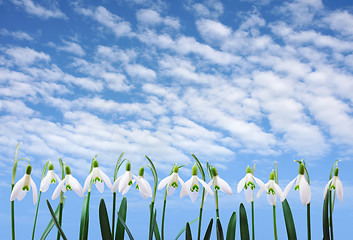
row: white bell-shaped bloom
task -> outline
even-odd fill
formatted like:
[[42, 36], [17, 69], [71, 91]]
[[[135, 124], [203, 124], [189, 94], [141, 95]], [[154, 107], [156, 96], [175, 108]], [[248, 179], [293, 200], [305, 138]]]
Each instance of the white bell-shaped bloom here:
[[343, 201], [343, 187], [342, 183], [339, 178], [338, 175], [338, 168], [336, 168], [334, 173], [334, 177], [330, 179], [326, 186], [325, 187], [323, 194], [324, 199], [326, 195], [328, 190], [332, 190], [336, 191], [338, 197], [341, 202]]
[[126, 194], [129, 190], [135, 181], [135, 179], [132, 179], [131, 166], [130, 162], [127, 162], [126, 167], [126, 172], [118, 178], [117, 178], [113, 184], [112, 188], [112, 192], [116, 192], [117, 190], [122, 193], [122, 195]]
[[101, 193], [104, 191], [104, 183], [109, 187], [107, 188], [112, 189], [112, 185], [110, 180], [108, 176], [98, 167], [98, 162], [99, 161], [95, 160], [93, 162], [93, 168], [91, 172], [87, 177], [84, 184], [83, 192], [87, 191], [89, 187], [91, 180], [95, 185], [98, 191]]
[[160, 190], [166, 186], [167, 188], [167, 192], [168, 196], [172, 195], [174, 193], [175, 189], [179, 187], [179, 181], [181, 185], [181, 188], [180, 197], [187, 195], [188, 195], [184, 181], [178, 176], [178, 172], [179, 168], [178, 166], [174, 166], [173, 171], [173, 173], [162, 180], [161, 181], [158, 186], [158, 190]]
[[60, 177], [54, 172], [54, 168], [53, 164], [50, 163], [48, 169], [48, 171], [46, 175], [42, 180], [40, 186], [40, 191], [42, 192], [46, 192], [51, 184], [53, 184], [61, 181]]
[[139, 191], [140, 195], [145, 199], [149, 198], [147, 197], [152, 197], [152, 190], [150, 185], [146, 179], [145, 179], [143, 175], [144, 175], [144, 169], [142, 166], [139, 171], [139, 176], [137, 177], [134, 175], [132, 175], [137, 184], [136, 187]]
[[10, 201], [14, 201], [16, 199], [20, 201], [24, 198], [26, 194], [30, 189], [32, 186], [33, 198], [33, 203], [36, 204], [37, 202], [37, 188], [34, 182], [31, 177], [31, 165], [28, 165], [26, 169], [26, 173], [25, 174], [15, 185], [11, 193], [10, 200]]
[[295, 190], [299, 190], [300, 195], [300, 199], [302, 203], [304, 206], [311, 202], [311, 189], [309, 184], [306, 179], [304, 175], [304, 169], [305, 167], [303, 163], [301, 163], [299, 167], [299, 172], [298, 176], [291, 181], [286, 187], [281, 198], [282, 203], [286, 198], [288, 194], [289, 191], [294, 183], [295, 182], [296, 182], [295, 186]]
[[214, 196], [214, 194], [211, 188], [206, 182], [201, 179], [197, 177], [197, 167], [195, 164], [192, 169], [192, 176], [190, 179], [185, 182], [185, 187], [186, 185], [187, 192], [183, 192], [184, 193], [180, 196], [183, 197], [187, 195], [186, 193], [189, 195], [192, 202], [195, 202], [199, 193], [200, 188], [199, 186], [199, 182], [205, 188], [206, 192], [206, 194], [211, 194], [209, 195]]
[[261, 188], [264, 188], [265, 184], [259, 179], [253, 176], [252, 172], [250, 167], [248, 166], [246, 170], [246, 174], [245, 177], [240, 180], [237, 186], [237, 192], [240, 193], [242, 189], [244, 189], [245, 197], [247, 202], [249, 203], [254, 201], [253, 192], [253, 191], [255, 188], [255, 181], [259, 186], [261, 191]]
[[274, 172], [271, 172], [270, 177], [270, 181], [269, 179], [268, 183], [264, 184], [264, 187], [259, 190], [257, 194], [257, 198], [259, 198], [263, 191], [266, 191], [267, 193], [267, 199], [270, 205], [276, 206], [276, 195], [278, 195], [280, 199], [282, 197], [283, 193], [281, 189], [276, 183], [274, 180], [275, 175]]
[[77, 195], [81, 197], [83, 197], [84, 191], [83, 193], [82, 187], [78, 181], [71, 175], [71, 169], [66, 164], [65, 169], [65, 177], [58, 185], [54, 191], [53, 195], [52, 196], [52, 200], [54, 200], [58, 197], [61, 192], [65, 192], [69, 190], [74, 190]]
[[212, 167], [211, 171], [213, 176], [213, 178], [208, 184], [209, 186], [213, 186], [214, 190], [217, 191], [219, 190], [223, 192], [229, 194], [227, 195], [232, 195], [232, 190], [228, 183], [226, 181], [219, 177], [218, 173], [215, 167]]

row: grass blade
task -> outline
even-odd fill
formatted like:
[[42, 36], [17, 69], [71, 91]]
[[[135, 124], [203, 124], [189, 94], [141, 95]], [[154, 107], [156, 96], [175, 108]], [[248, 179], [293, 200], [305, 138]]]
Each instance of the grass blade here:
[[103, 197], [100, 202], [99, 209], [99, 218], [102, 240], [113, 240], [111, 233], [110, 225], [107, 212], [106, 206]]
[[212, 217], [207, 228], [204, 238], [204, 240], [209, 240], [211, 236], [212, 229], [213, 223], [213, 219]]
[[[124, 240], [124, 236], [125, 230], [124, 226], [120, 220], [120, 217], [119, 220], [117, 222], [116, 232], [115, 236], [115, 240]], [[127, 201], [126, 197], [123, 197], [123, 198], [120, 205], [119, 212], [118, 212], [123, 220], [124, 224], [126, 220], [127, 210]]]
[[236, 212], [234, 211], [230, 218], [228, 225], [227, 230], [226, 240], [235, 240], [236, 223]]
[[64, 240], [68, 240], [67, 239], [61, 227], [60, 226], [60, 225], [57, 218], [56, 217], [54, 212], [47, 198], [46, 201], [51, 215], [54, 222], [54, 223], [58, 229], [59, 232], [61, 236]]
[[250, 240], [248, 224], [247, 216], [245, 208], [243, 204], [244, 203], [241, 203], [239, 208], [240, 222], [240, 230], [241, 240]]
[[[43, 233], [40, 239], [41, 240], [45, 240], [50, 232], [54, 225], [54, 223], [53, 219], [51, 219], [48, 224]], [[56, 209], [54, 215], [55, 213], [56, 218], [58, 218], [59, 214], [59, 204]], [[65, 202], [65, 197], [64, 200], [63, 205]]]
[[88, 192], [88, 195], [85, 195], [82, 207], [81, 215], [80, 228], [80, 240], [87, 240], [88, 236], [88, 232], [89, 216], [89, 208], [90, 192]]
[[134, 240], [134, 239], [131, 233], [124, 220], [121, 214], [118, 212], [118, 216], [119, 220], [125, 229], [127, 234], [128, 234], [128, 235], [130, 239], [130, 240]]
[[186, 225], [185, 229], [186, 227], [185, 235], [186, 233], [185, 237], [187, 237], [184, 239], [188, 240], [192, 240], [192, 236], [189, 222], [187, 222]]
[[[182, 234], [186, 229], [186, 225], [185, 227], [183, 227], [176, 237], [175, 240], [177, 240]], [[197, 218], [195, 219], [188, 224], [190, 225], [199, 219]]]
[[223, 230], [221, 224], [219, 217], [218, 219], [217, 217], [216, 226], [217, 240], [224, 240]]
[[330, 191], [328, 190], [325, 197], [323, 207], [323, 240], [330, 240], [329, 223], [329, 197]]
[[287, 200], [285, 199], [282, 203], [283, 212], [285, 220], [285, 223], [287, 231], [288, 240], [297, 240], [296, 232], [294, 223], [291, 210]]

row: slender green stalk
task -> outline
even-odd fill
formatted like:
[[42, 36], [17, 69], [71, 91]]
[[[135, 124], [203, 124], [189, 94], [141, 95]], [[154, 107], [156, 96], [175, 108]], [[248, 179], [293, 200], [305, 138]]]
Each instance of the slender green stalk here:
[[307, 234], [308, 240], [311, 240], [311, 229], [310, 214], [310, 203], [308, 203], [307, 206]]
[[[59, 212], [58, 219], [58, 223], [61, 228], [62, 225], [62, 220], [63, 204], [64, 197], [63, 196], [63, 192], [61, 191], [60, 195]], [[61, 158], [59, 158], [60, 168], [61, 166], [62, 178], [61, 177], [62, 181], [65, 177], [65, 172], [63, 163]], [[58, 229], [57, 236], [57, 240], [60, 240], [60, 235], [61, 235], [59, 230]]]
[[330, 227], [330, 236], [331, 236], [330, 240], [331, 240], [335, 239], [333, 237], [333, 212], [331, 201], [332, 203], [332, 194], [330, 190], [329, 192], [329, 211], [330, 215], [329, 219]]
[[252, 240], [255, 240], [255, 236], [254, 225], [254, 203], [252, 200], [251, 204], [252, 216]]
[[41, 191], [39, 192], [38, 201], [37, 203], [35, 215], [33, 228], [32, 235], [32, 240], [34, 239], [35, 232], [35, 228], [37, 219], [38, 211], [40, 200], [42, 191], [41, 193]]
[[219, 213], [218, 198], [218, 190], [215, 190], [215, 198], [216, 212], [216, 217], [219, 218]]
[[112, 239], [114, 239], [114, 234], [115, 220], [115, 216], [116, 200], [116, 192], [113, 192], [113, 200], [112, 215], [112, 228], [111, 232], [112, 230], [111, 236], [112, 234]]
[[167, 196], [167, 188], [165, 191], [165, 194], [163, 206], [162, 218], [161, 229], [161, 236], [162, 240], [164, 240], [164, 228], [165, 212], [166, 208]]
[[158, 181], [158, 178], [156, 169], [152, 161], [145, 155], [146, 158], [149, 162], [151, 166], [147, 165], [150, 169], [154, 178], [154, 186], [153, 190], [152, 199], [150, 206], [150, 222], [149, 227], [150, 225], [149, 234], [149, 239], [152, 239], [154, 229], [155, 225], [155, 217], [156, 219], [154, 208], [156, 194]]
[[[112, 239], [114, 239], [115, 223], [115, 218], [116, 200], [116, 192], [114, 192], [113, 195], [113, 201], [112, 218], [112, 230], [111, 228], [112, 234]], [[114, 173], [114, 183], [117, 178], [117, 175], [121, 165], [125, 160], [121, 160], [124, 153], [125, 152], [122, 152], [119, 157], [117, 161]]]
[[276, 218], [276, 206], [273, 206], [273, 218], [274, 232], [274, 238], [275, 240], [279, 239], [277, 237], [277, 233]]

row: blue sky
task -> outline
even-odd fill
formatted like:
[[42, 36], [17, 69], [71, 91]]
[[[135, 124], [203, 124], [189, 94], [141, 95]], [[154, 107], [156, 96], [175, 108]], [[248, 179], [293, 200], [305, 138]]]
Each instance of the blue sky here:
[[[336, 239], [343, 239], [353, 216], [353, 182], [350, 174], [353, 169], [353, 105], [353, 4], [349, 1], [296, 0], [292, 1], [258, 0], [224, 1], [210, 0], [152, 1], [148, 0], [110, 1], [64, 1], [0, 0], [0, 153], [1, 228], [6, 239], [10, 239], [9, 208], [10, 184], [14, 151], [17, 143], [22, 142], [18, 156], [29, 158], [33, 167], [33, 178], [39, 188], [42, 166], [49, 158], [59, 168], [57, 159], [61, 157], [82, 184], [89, 171], [91, 159], [97, 154], [100, 165], [112, 179], [114, 166], [119, 155], [124, 152], [136, 174], [140, 166], [147, 164], [144, 155], [149, 156], [156, 164], [160, 179], [165, 177], [174, 163], [188, 165], [179, 171], [184, 180], [189, 179], [193, 162], [190, 153], [194, 153], [203, 163], [209, 162], [218, 168], [219, 175], [229, 182], [234, 193], [231, 197], [220, 194], [221, 221], [226, 225], [232, 211], [238, 211], [239, 203], [245, 201], [243, 194], [235, 194], [235, 186], [245, 173], [246, 166], [256, 164], [256, 176], [266, 182], [276, 160], [279, 167], [279, 184], [282, 188], [297, 175], [297, 164], [292, 160], [305, 158], [311, 179], [313, 239], [321, 237], [322, 194], [333, 161], [340, 158], [340, 174], [345, 191], [344, 201], [336, 203], [334, 215]], [[169, 236], [174, 237], [187, 221], [196, 219], [200, 202], [192, 205], [190, 199], [179, 200], [176, 193], [168, 200], [166, 229]], [[127, 194], [129, 208], [128, 223], [137, 239], [146, 239], [149, 201], [143, 201], [135, 190]], [[31, 233], [35, 208], [29, 195], [21, 202], [16, 202], [17, 237], [22, 240]], [[64, 229], [73, 240], [78, 235], [81, 204], [83, 200], [70, 191], [64, 211]], [[259, 239], [271, 239], [272, 209], [263, 196], [256, 201], [256, 233]], [[301, 205], [298, 194], [293, 191], [288, 197], [294, 213], [299, 239], [305, 239], [306, 209]], [[111, 194], [106, 190], [103, 195], [94, 189], [92, 195], [91, 239], [100, 238], [97, 214], [99, 201], [102, 196], [111, 208]], [[50, 198], [54, 187], [46, 193], [42, 194], [37, 232], [42, 232], [50, 216], [43, 199]], [[205, 228], [209, 218], [214, 216], [214, 201], [209, 197], [205, 206]], [[278, 213], [279, 238], [284, 239], [286, 235], [280, 206]], [[26, 162], [19, 163], [16, 181], [24, 173]], [[157, 193], [157, 211], [161, 213], [163, 193]], [[151, 174], [146, 170], [146, 177], [152, 182]]]

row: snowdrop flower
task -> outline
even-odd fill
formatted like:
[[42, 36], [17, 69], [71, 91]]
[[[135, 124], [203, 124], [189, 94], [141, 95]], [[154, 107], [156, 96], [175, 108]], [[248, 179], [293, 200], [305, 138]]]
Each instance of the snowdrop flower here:
[[181, 187], [181, 191], [180, 195], [181, 197], [187, 195], [188, 195], [184, 181], [178, 176], [179, 167], [178, 166], [174, 166], [173, 171], [173, 173], [162, 180], [161, 181], [158, 186], [158, 190], [160, 190], [166, 186], [167, 188], [167, 192], [168, 196], [172, 195], [174, 192], [176, 190], [174, 189], [179, 187], [179, 185], [178, 183], [180, 182], [182, 189]]
[[91, 172], [87, 177], [84, 184], [83, 192], [87, 191], [87, 190], [89, 187], [91, 180], [95, 185], [99, 192], [102, 193], [104, 190], [104, 181], [110, 190], [111, 188], [112, 190], [112, 185], [110, 180], [108, 176], [101, 170], [99, 169], [97, 160], [94, 160], [93, 163], [93, 168]]
[[32, 168], [30, 164], [26, 167], [26, 171], [25, 174], [15, 185], [11, 193], [10, 200], [10, 201], [14, 201], [16, 199], [20, 201], [24, 198], [26, 194], [30, 189], [32, 186], [33, 192], [33, 203], [36, 204], [37, 202], [37, 189], [35, 184], [31, 177], [31, 172]]
[[127, 162], [126, 165], [126, 172], [117, 179], [115, 181], [112, 187], [112, 192], [116, 192], [117, 190], [122, 193], [122, 195], [126, 194], [128, 192], [135, 180], [132, 179], [131, 166], [130, 162]]
[[257, 198], [259, 198], [263, 191], [266, 191], [267, 193], [267, 199], [270, 205], [276, 206], [276, 195], [277, 195], [281, 198], [283, 193], [281, 189], [276, 183], [274, 180], [275, 176], [275, 172], [274, 174], [273, 170], [270, 174], [269, 180], [268, 183], [264, 184], [264, 187], [259, 190], [257, 194]]
[[74, 190], [77, 195], [81, 197], [83, 197], [83, 194], [82, 187], [76, 179], [71, 174], [71, 170], [69, 166], [67, 164], [65, 167], [65, 172], [66, 176], [65, 177], [58, 185], [54, 191], [53, 195], [52, 196], [52, 200], [54, 200], [58, 197], [61, 192], [65, 192], [69, 190]]
[[183, 197], [187, 195], [188, 194], [193, 203], [194, 202], [195, 202], [199, 193], [199, 181], [205, 189], [206, 190], [206, 194], [211, 194], [209, 195], [214, 196], [214, 194], [210, 186], [205, 182], [201, 179], [197, 177], [197, 167], [195, 164], [192, 168], [192, 176], [189, 180], [185, 182], [185, 184], [187, 192], [185, 191], [182, 192], [184, 193], [180, 196]]
[[253, 176], [251, 168], [248, 166], [247, 165], [246, 173], [245, 177], [241, 179], [237, 186], [237, 192], [240, 193], [242, 189], [244, 189], [245, 197], [247, 202], [249, 203], [254, 201], [253, 192], [253, 191], [255, 187], [255, 181], [260, 187], [260, 191], [261, 189], [261, 188], [265, 188], [265, 184], [259, 179]]
[[141, 196], [145, 199], [149, 198], [147, 197], [152, 197], [152, 190], [150, 185], [146, 179], [145, 179], [143, 175], [144, 175], [144, 169], [142, 166], [139, 171], [139, 175], [137, 178], [134, 174], [133, 177], [136, 181], [137, 185], [136, 184], [136, 189], [138, 189], [140, 193]]
[[325, 187], [323, 194], [324, 199], [326, 195], [328, 190], [335, 190], [340, 201], [342, 202], [343, 200], [343, 188], [342, 183], [339, 178], [338, 176], [338, 172], [339, 172], [338, 168], [336, 168], [334, 173], [334, 177], [330, 180], [329, 181]]
[[232, 191], [231, 188], [228, 183], [221, 178], [219, 176], [217, 171], [215, 167], [212, 167], [211, 170], [213, 177], [213, 178], [208, 184], [209, 186], [213, 185], [215, 191], [221, 190], [221, 191], [230, 195], [232, 195]]
[[52, 163], [50, 163], [48, 169], [48, 171], [45, 177], [42, 179], [40, 187], [40, 191], [42, 192], [46, 192], [51, 184], [58, 182], [56, 181], [60, 182], [61, 180], [58, 175], [54, 172], [54, 167]]
[[303, 163], [301, 163], [299, 167], [299, 172], [298, 176], [291, 181], [286, 187], [283, 193], [281, 200], [283, 202], [287, 196], [288, 193], [290, 189], [296, 180], [295, 189], [295, 190], [299, 190], [300, 196], [301, 201], [304, 206], [311, 202], [311, 191], [310, 186], [307, 181], [304, 175], [304, 169], [305, 167]]

